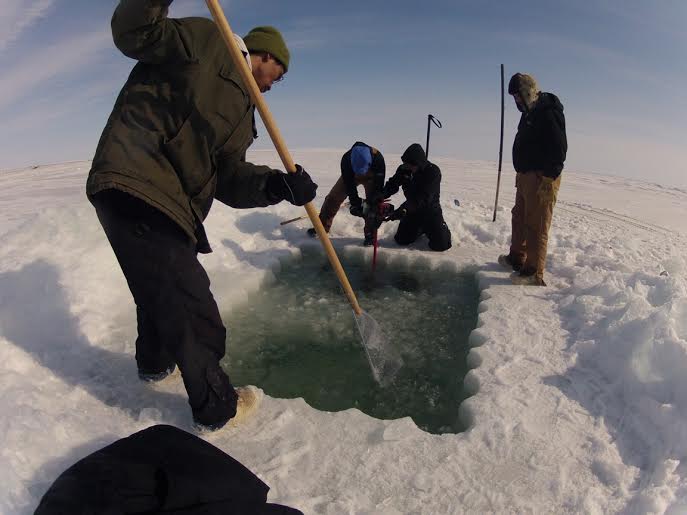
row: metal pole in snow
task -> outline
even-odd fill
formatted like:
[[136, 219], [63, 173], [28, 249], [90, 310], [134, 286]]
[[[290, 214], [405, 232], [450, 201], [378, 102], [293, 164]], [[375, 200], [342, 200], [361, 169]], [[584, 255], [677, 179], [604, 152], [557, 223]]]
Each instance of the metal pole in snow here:
[[429, 157], [429, 149], [430, 129], [431, 127], [430, 122], [432, 123], [439, 128], [443, 127], [442, 126], [441, 122], [437, 119], [431, 114], [428, 114], [427, 131], [426, 144], [425, 151], [426, 157]]
[[501, 114], [500, 137], [499, 153], [498, 170], [498, 174], [493, 218], [492, 222], [496, 222], [496, 218], [501, 177], [502, 163], [503, 144], [504, 122], [504, 65], [500, 64], [501, 78]]

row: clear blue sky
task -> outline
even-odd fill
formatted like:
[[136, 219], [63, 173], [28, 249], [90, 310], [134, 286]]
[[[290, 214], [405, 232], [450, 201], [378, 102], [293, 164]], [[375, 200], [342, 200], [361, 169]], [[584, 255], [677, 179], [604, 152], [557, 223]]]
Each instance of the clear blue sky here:
[[[265, 96], [290, 149], [347, 148], [356, 140], [364, 140], [390, 154], [399, 154], [412, 141], [425, 142], [427, 113], [439, 117], [444, 129], [433, 128], [429, 154], [469, 160], [497, 160], [498, 154], [500, 99], [499, 63], [506, 65], [506, 81], [514, 71], [533, 73], [543, 90], [557, 93], [565, 107], [569, 144], [567, 169], [640, 178], [668, 185], [687, 186], [687, 93], [687, 30], [687, 0], [502, 1], [472, 0], [379, 1], [375, 0], [341, 2], [265, 0], [223, 0], [223, 5], [233, 29], [242, 35], [255, 25], [270, 24], [282, 29], [293, 56], [288, 77]], [[0, 169], [91, 158], [115, 98], [133, 64], [113, 47], [109, 27], [116, 0], [0, 0]], [[170, 16], [209, 15], [203, 0], [177, 0], [171, 5]], [[508, 159], [519, 114], [507, 95], [504, 158]], [[269, 138], [263, 129], [253, 148], [270, 148]]]

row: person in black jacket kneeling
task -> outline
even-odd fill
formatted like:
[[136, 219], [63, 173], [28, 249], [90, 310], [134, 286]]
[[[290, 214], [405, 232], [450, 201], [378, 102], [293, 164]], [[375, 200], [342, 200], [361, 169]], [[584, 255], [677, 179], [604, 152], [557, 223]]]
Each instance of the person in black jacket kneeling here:
[[421, 145], [414, 143], [407, 148], [401, 158], [403, 163], [385, 185], [383, 190], [385, 199], [396, 193], [401, 187], [406, 198], [405, 202], [390, 215], [389, 220], [401, 220], [394, 238], [399, 245], [408, 245], [416, 241], [422, 234], [426, 234], [429, 240], [429, 249], [436, 251], [445, 251], [451, 247], [451, 234], [444, 220], [440, 202], [440, 193], [441, 171], [436, 165], [428, 161]]

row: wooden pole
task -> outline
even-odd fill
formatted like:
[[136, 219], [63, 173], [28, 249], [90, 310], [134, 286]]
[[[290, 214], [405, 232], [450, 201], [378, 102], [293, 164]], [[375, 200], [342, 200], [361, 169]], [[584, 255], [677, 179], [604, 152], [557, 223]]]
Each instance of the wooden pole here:
[[[209, 9], [227, 45], [232, 59], [249, 91], [252, 101], [256, 106], [265, 126], [286, 170], [290, 173], [296, 173], [296, 167], [278, 128], [238, 45], [218, 0], [206, 0]], [[328, 236], [319, 218], [316, 208], [312, 202], [308, 202], [304, 207], [315, 229], [321, 243], [355, 314], [359, 315], [363, 312], [360, 306]]]

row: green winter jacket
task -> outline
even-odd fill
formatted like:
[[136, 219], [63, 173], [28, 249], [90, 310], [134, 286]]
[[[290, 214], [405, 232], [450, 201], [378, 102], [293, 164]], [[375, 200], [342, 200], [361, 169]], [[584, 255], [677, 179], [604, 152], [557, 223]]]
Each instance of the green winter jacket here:
[[98, 144], [87, 182], [88, 198], [101, 191], [114, 188], [140, 198], [164, 213], [181, 226], [196, 241], [199, 252], [210, 252], [202, 224], [215, 198], [232, 207], [245, 208], [271, 205], [279, 201], [266, 192], [266, 178], [279, 171], [245, 162], [245, 154], [254, 137], [254, 106], [216, 26], [211, 20], [203, 18], [168, 19], [166, 0], [121, 0], [112, 18], [112, 31], [115, 44], [125, 55], [138, 61], [120, 93]]

